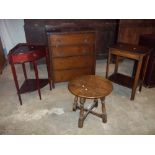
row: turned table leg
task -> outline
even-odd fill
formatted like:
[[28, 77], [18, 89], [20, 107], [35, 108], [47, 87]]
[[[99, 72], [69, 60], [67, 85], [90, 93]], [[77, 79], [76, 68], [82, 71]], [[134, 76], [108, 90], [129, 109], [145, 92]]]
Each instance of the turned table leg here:
[[102, 122], [106, 123], [107, 121], [107, 117], [105, 105], [105, 97], [103, 98], [101, 98], [102, 110]]
[[75, 96], [73, 106], [73, 111], [76, 111], [77, 110], [78, 98], [79, 97]]
[[86, 99], [84, 98], [80, 98], [80, 117], [78, 123], [78, 127], [81, 128], [83, 127], [84, 117], [84, 104]]

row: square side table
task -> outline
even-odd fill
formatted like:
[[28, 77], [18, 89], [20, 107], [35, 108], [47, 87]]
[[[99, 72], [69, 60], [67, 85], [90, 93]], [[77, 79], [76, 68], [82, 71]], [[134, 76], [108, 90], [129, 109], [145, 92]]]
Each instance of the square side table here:
[[[150, 53], [151, 52], [151, 48], [136, 45], [121, 43], [117, 43], [119, 44], [114, 45], [109, 48], [109, 53], [107, 63], [106, 74], [106, 78], [107, 78], [115, 83], [132, 89], [131, 96], [130, 100], [134, 100], [135, 96], [136, 89], [138, 85], [140, 86], [139, 89], [139, 91], [141, 91], [145, 75], [148, 62]], [[131, 59], [137, 61], [137, 68], [134, 76], [129, 76], [118, 73], [118, 69], [119, 59], [121, 58], [126, 58]], [[115, 67], [114, 72], [112, 75], [108, 76], [109, 70], [109, 66], [111, 59], [112, 55], [116, 56]], [[143, 64], [143, 69], [142, 67]], [[141, 75], [143, 76], [140, 76]]]

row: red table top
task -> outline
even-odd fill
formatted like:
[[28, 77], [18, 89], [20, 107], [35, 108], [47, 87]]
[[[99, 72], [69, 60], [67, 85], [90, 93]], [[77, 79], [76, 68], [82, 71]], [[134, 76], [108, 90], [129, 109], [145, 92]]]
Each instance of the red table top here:
[[38, 50], [45, 50], [46, 46], [42, 45], [34, 45], [30, 44], [32, 45], [25, 43], [20, 43], [18, 44], [13, 48], [10, 50], [9, 54], [20, 54], [25, 53], [23, 54], [31, 52]]
[[39, 59], [45, 56], [46, 54], [46, 46], [42, 45], [32, 45], [25, 43], [19, 43], [21, 44], [17, 44], [14, 48], [13, 47], [10, 51], [8, 55], [9, 61], [15, 63], [19, 63], [28, 62]]

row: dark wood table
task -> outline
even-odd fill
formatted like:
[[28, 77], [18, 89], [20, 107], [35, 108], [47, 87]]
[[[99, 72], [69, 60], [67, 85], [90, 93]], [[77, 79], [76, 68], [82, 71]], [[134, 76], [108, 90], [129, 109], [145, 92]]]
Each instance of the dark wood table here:
[[[46, 46], [44, 46], [30, 45], [25, 43], [21, 43], [17, 45], [12, 49], [11, 49], [8, 56], [9, 62], [11, 66], [13, 76], [19, 99], [21, 105], [22, 105], [21, 94], [28, 92], [31, 92], [37, 90], [40, 98], [41, 100], [41, 94], [40, 89], [49, 83], [50, 87], [50, 91], [51, 89], [51, 85], [49, 63], [49, 57], [48, 52]], [[44, 57], [45, 57], [47, 66], [48, 78], [46, 79], [39, 79], [37, 65], [36, 61]], [[15, 65], [13, 64], [22, 64], [23, 71], [25, 79], [25, 80], [21, 87], [19, 87], [18, 81], [16, 73]], [[27, 77], [25, 63], [28, 62], [32, 62], [34, 69], [36, 79], [28, 79]]]
[[[86, 75], [84, 76], [80, 76], [69, 82], [68, 87], [69, 91], [75, 96], [73, 107], [73, 111], [76, 111], [77, 108], [80, 109], [80, 117], [78, 123], [78, 127], [82, 129], [83, 125], [85, 119], [89, 113], [93, 114], [103, 119], [102, 120], [105, 124], [107, 121], [107, 117], [105, 105], [105, 97], [110, 94], [113, 88], [113, 87], [110, 81], [100, 76], [90, 75]], [[102, 112], [101, 114], [97, 113], [92, 110], [93, 108], [98, 106], [98, 99], [102, 100], [101, 101], [102, 107]], [[90, 105], [90, 108], [85, 108], [84, 105], [86, 99], [91, 99], [95, 101]], [[86, 111], [85, 115], [84, 112], [84, 111]], [[79, 104], [78, 102], [79, 100]]]
[[[136, 89], [138, 85], [140, 85], [139, 90], [140, 91], [141, 91], [145, 75], [148, 62], [150, 53], [152, 49], [150, 48], [136, 45], [121, 43], [117, 43], [119, 44], [114, 45], [109, 48], [109, 54], [107, 62], [106, 74], [106, 78], [116, 83], [127, 87], [132, 89], [131, 96], [130, 100], [134, 100], [135, 96]], [[137, 68], [134, 74], [133, 72], [131, 77], [118, 73], [118, 67], [120, 58], [126, 58], [131, 59], [137, 62]], [[114, 73], [112, 75], [108, 76], [109, 70], [109, 66], [111, 59], [112, 55], [113, 55], [116, 57]], [[142, 75], [140, 79], [140, 74]], [[143, 69], [142, 67], [143, 64]]]

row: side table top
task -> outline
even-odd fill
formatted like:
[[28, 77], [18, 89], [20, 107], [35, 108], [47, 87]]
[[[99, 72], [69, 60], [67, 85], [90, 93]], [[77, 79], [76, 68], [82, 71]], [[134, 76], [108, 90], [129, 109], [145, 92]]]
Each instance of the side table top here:
[[120, 43], [110, 46], [110, 49], [113, 49], [125, 52], [129, 52], [131, 54], [143, 54], [141, 55], [149, 54], [151, 52], [151, 48], [143, 46], [136, 45], [132, 44], [123, 43]]
[[10, 50], [9, 54], [13, 55], [11, 54], [15, 55], [28, 53], [38, 50], [45, 50], [45, 47], [47, 46], [41, 45], [36, 45], [25, 43], [20, 43], [18, 44], [13, 48]]
[[100, 98], [104, 97], [108, 95], [112, 92], [113, 87], [111, 82], [103, 77], [95, 75], [85, 75], [76, 78], [69, 82], [68, 87], [69, 91], [74, 95], [80, 97], [82, 97], [91, 99], [96, 98]]
[[46, 52], [46, 46], [44, 45], [34, 45], [26, 43], [20, 43], [18, 44], [13, 48], [9, 51], [8, 57], [10, 64], [11, 62], [14, 63], [21, 63], [28, 62], [40, 59], [45, 56]]

